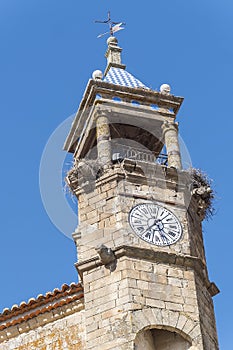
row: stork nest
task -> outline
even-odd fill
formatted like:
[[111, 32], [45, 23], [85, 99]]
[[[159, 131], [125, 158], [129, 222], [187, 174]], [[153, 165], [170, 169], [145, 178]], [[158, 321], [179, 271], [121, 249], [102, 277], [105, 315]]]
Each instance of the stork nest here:
[[212, 188], [212, 182], [213, 182], [208, 176], [208, 175], [201, 170], [200, 169], [191, 168], [189, 171], [191, 178], [192, 193], [196, 198], [198, 202], [198, 205], [199, 209], [198, 213], [202, 218], [203, 219], [210, 219], [215, 213], [214, 202], [215, 198], [215, 194]]
[[102, 171], [102, 167], [101, 166], [97, 160], [87, 159], [81, 159], [83, 160], [76, 161], [73, 163], [73, 167], [67, 172], [65, 180], [66, 183], [71, 192], [71, 193], [76, 194], [76, 191], [80, 186], [87, 191], [90, 191], [94, 190], [95, 184], [95, 180], [100, 176]]

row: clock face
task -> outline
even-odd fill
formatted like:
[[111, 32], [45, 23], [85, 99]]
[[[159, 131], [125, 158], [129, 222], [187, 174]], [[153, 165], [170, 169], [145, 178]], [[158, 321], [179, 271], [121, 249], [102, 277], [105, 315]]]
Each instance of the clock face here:
[[139, 204], [132, 208], [129, 214], [129, 221], [130, 225], [133, 230], [140, 238], [149, 243], [159, 246], [167, 246], [173, 244], [179, 240], [181, 236], [182, 232], [182, 228], [180, 222], [172, 212], [159, 205], [152, 203], [146, 203], [142, 204]]

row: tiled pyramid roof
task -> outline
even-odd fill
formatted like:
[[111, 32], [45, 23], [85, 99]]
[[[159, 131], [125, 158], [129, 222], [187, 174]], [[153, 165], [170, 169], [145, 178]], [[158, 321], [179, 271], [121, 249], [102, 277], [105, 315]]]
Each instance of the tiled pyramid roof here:
[[118, 85], [130, 87], [135, 88], [141, 88], [150, 89], [147, 87], [140, 81], [131, 74], [129, 73], [125, 70], [121, 68], [111, 67], [108, 72], [104, 79], [105, 82], [107, 82]]

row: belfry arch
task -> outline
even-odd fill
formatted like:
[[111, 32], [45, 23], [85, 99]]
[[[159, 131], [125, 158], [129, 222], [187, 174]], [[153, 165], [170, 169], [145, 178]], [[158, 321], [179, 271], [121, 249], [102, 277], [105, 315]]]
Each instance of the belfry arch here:
[[139, 310], [133, 313], [132, 322], [135, 328], [134, 349], [135, 350], [196, 350], [202, 348], [201, 333], [200, 327], [195, 320], [188, 317], [184, 314], [169, 310], [158, 310], [155, 312], [149, 308], [145, 308], [144, 310]]
[[134, 350], [173, 350], [188, 350], [192, 348], [191, 341], [184, 337], [183, 334], [178, 333], [178, 330], [168, 330], [165, 328], [148, 328], [139, 332], [136, 336], [134, 343]]

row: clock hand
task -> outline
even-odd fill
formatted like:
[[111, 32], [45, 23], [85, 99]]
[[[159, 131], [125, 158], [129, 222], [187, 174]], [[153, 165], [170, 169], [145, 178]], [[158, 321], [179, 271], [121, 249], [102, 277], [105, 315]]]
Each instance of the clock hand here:
[[171, 236], [162, 229], [160, 232], [161, 232], [161, 236], [169, 242], [171, 242], [172, 241]]
[[152, 225], [151, 225], [146, 229], [149, 230], [154, 226], [156, 225], [154, 224]]
[[[146, 229], [147, 230], [153, 229], [151, 228], [155, 226], [155, 225], [157, 226], [155, 227], [159, 227], [156, 225], [159, 221], [160, 220], [156, 220], [155, 218], [155, 222]], [[157, 231], [155, 229], [152, 231]]]
[[156, 224], [157, 219], [156, 221], [155, 219], [155, 222], [151, 225], [146, 228], [141, 234], [142, 235], [143, 235], [147, 232], [151, 230], [152, 230], [152, 233], [156, 231], [157, 230], [151, 228], [154, 227]]

